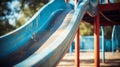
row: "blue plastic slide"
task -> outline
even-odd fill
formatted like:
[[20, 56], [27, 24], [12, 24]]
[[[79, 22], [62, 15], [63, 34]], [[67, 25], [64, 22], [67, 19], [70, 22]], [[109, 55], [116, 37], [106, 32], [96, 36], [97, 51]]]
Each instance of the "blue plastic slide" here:
[[[56, 66], [59, 61], [64, 55], [68, 49], [68, 48], [71, 44], [75, 36], [77, 30], [79, 26], [81, 20], [86, 12], [89, 13], [90, 16], [95, 16], [95, 15], [97, 12], [97, 8], [98, 0], [80, 0], [77, 5], [77, 7], [73, 9], [74, 5], [67, 3], [63, 0], [52, 0], [47, 4], [34, 15], [27, 23], [15, 30], [9, 33], [2, 36], [0, 36], [0, 67], [10, 66], [21, 67], [29, 67], [33, 66], [44, 67], [51, 67]], [[72, 0], [71, 2], [73, 2]]]

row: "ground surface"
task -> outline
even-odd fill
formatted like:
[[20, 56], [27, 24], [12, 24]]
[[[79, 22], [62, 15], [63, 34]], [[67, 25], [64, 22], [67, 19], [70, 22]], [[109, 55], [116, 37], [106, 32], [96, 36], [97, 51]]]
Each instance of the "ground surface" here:
[[[105, 55], [105, 59], [106, 57], [105, 63], [100, 62], [102, 63], [100, 63], [100, 67], [120, 67], [120, 52], [116, 52], [113, 54], [110, 52], [106, 52]], [[94, 67], [94, 53], [92, 52], [81, 52], [80, 55], [80, 67]], [[67, 53], [60, 62], [57, 67], [75, 67], [75, 64], [74, 60], [75, 56], [75, 53], [69, 54]], [[100, 59], [101, 57], [101, 52], [100, 54]]]

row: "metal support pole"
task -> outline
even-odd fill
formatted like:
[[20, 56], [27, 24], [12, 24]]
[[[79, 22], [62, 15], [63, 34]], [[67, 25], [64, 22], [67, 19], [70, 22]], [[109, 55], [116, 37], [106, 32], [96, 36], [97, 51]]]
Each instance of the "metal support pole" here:
[[74, 9], [75, 8], [76, 9], [77, 8], [78, 0], [75, 0], [74, 4], [75, 3]]
[[106, 4], [109, 4], [110, 3], [109, 0], [106, 0]]
[[[80, 45], [79, 32], [79, 28], [78, 28], [75, 39], [75, 67], [79, 67], [79, 55]], [[75, 0], [75, 7], [74, 7], [76, 10], [77, 6], [78, 0]]]
[[79, 51], [80, 49], [79, 50], [80, 46], [79, 43], [80, 45], [79, 33], [79, 28], [78, 28], [75, 39], [75, 67], [79, 67]]
[[100, 67], [99, 53], [99, 38], [100, 30], [99, 32], [100, 27], [100, 23], [99, 10], [96, 16], [95, 15], [94, 24], [94, 65], [95, 63], [94, 67]]
[[65, 2], [69, 2], [69, 0], [65, 0]]
[[115, 33], [115, 27], [117, 26], [114, 25], [112, 33], [112, 52], [114, 55], [114, 51], [115, 39], [114, 40]]
[[72, 43], [69, 49], [69, 54], [72, 55]]
[[105, 47], [104, 42], [104, 28], [105, 27], [101, 26], [102, 36], [102, 61], [104, 64], [105, 60], [105, 48], [104, 45]]

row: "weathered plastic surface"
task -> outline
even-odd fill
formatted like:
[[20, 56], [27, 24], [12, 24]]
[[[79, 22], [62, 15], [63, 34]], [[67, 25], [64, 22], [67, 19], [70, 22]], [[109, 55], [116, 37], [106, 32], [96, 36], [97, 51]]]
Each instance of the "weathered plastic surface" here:
[[[17, 29], [9, 33], [2, 36], [0, 36], [0, 66], [12, 66], [14, 65], [18, 67], [35, 66], [51, 67], [55, 65], [56, 65], [59, 60], [64, 54], [67, 49], [70, 45], [74, 38], [76, 31], [77, 30], [81, 20], [86, 12], [87, 12], [88, 10], [93, 17], [96, 13], [97, 9], [96, 10], [97, 5], [93, 5], [92, 2], [95, 0], [86, 0], [80, 1], [76, 10], [72, 9], [72, 5], [65, 3], [65, 1], [63, 0], [51, 0], [51, 1], [35, 14], [30, 21], [29, 21], [24, 25]], [[94, 13], [89, 10], [91, 7], [95, 9], [96, 9]], [[97, 1], [94, 2], [97, 3]], [[16, 64], [18, 65], [15, 65]]]

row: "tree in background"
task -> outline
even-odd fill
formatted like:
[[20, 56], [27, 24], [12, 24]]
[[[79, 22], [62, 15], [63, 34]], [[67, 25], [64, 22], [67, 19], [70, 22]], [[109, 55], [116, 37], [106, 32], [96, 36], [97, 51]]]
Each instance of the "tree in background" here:
[[88, 23], [82, 22], [80, 24], [80, 35], [83, 36], [89, 36], [93, 35], [94, 30], [93, 29], [93, 25], [92, 25]]
[[43, 5], [49, 2], [49, 0], [0, 0], [0, 36], [13, 30], [19, 27], [29, 20]]
[[[93, 36], [94, 32], [94, 28], [93, 25], [90, 24], [85, 22], [81, 22], [80, 25], [80, 35], [83, 36]], [[112, 30], [113, 26], [104, 26], [104, 33], [105, 39], [111, 39], [112, 34]], [[100, 31], [100, 36], [101, 34], [101, 29]]]

